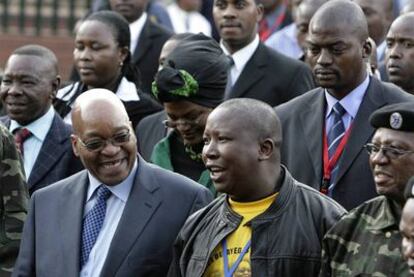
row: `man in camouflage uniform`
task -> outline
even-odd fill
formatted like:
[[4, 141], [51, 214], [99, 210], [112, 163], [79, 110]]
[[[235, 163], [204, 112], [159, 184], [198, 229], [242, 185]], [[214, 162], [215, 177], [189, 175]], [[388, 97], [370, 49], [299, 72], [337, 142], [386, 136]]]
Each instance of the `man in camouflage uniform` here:
[[400, 249], [402, 237], [399, 232], [399, 224], [402, 208], [405, 202], [404, 191], [406, 185], [414, 170], [414, 102], [408, 102], [385, 106], [372, 113], [370, 123], [376, 130], [371, 142], [364, 146], [369, 154], [369, 160], [375, 183], [377, 192], [380, 196], [365, 202], [354, 209], [340, 220], [325, 236], [323, 240], [323, 263], [320, 276], [410, 276], [408, 265], [404, 262]]
[[10, 276], [18, 251], [23, 224], [26, 216], [27, 206], [29, 197], [26, 187], [24, 174], [20, 156], [15, 146], [13, 137], [4, 126], [0, 124], [0, 277], [6, 276]]

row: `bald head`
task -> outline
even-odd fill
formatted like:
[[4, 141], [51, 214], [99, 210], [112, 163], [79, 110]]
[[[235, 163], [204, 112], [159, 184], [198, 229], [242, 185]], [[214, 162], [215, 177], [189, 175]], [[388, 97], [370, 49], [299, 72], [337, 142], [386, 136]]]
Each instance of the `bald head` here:
[[232, 120], [243, 126], [245, 131], [255, 135], [260, 140], [271, 138], [276, 145], [279, 146], [282, 139], [282, 135], [281, 124], [279, 119], [272, 107], [265, 103], [254, 99], [244, 98], [239, 98], [226, 101], [219, 105], [216, 110], [225, 110], [226, 113], [229, 114]]
[[115, 94], [108, 90], [104, 89], [92, 89], [81, 94], [76, 100], [72, 114], [72, 121], [74, 129], [74, 133], [71, 138], [74, 154], [80, 158], [85, 168], [98, 180], [102, 183], [109, 186], [113, 186], [117, 185], [127, 178], [133, 169], [136, 162], [137, 154], [136, 139], [126, 111], [123, 104]]
[[125, 122], [129, 121], [128, 115], [122, 102], [114, 93], [106, 89], [91, 89], [81, 94], [76, 100], [72, 112], [72, 121], [75, 134], [80, 134], [84, 122], [89, 122], [102, 121], [111, 119], [116, 121]]
[[368, 37], [368, 28], [366, 19], [364, 14], [361, 8], [356, 4], [348, 0], [332, 0], [322, 5], [318, 11], [314, 15], [310, 23], [310, 32], [316, 32], [321, 29], [332, 28], [332, 30], [339, 28], [343, 28], [358, 36], [361, 41], [365, 41]]

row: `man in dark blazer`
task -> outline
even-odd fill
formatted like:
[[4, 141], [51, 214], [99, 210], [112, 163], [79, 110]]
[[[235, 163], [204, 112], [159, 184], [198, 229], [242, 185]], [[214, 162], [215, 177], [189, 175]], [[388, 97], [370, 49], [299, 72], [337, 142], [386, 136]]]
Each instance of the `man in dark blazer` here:
[[149, 0], [136, 0], [132, 1], [114, 0], [110, 0], [110, 5], [112, 10], [117, 12], [124, 16], [130, 25], [131, 37], [131, 46], [130, 50], [132, 55], [132, 62], [136, 65], [140, 72], [141, 80], [141, 87], [144, 92], [151, 94], [151, 86], [154, 76], [158, 69], [158, 61], [163, 44], [164, 44], [173, 33], [162, 26], [151, 21], [145, 11]]
[[289, 100], [315, 87], [311, 71], [304, 63], [287, 57], [269, 48], [259, 41], [257, 30], [257, 24], [263, 16], [263, 6], [254, 0], [246, 0], [243, 5], [239, 5], [239, 1], [231, 0], [214, 1], [213, 13], [216, 25], [221, 37], [221, 45], [224, 52], [232, 57], [232, 63], [229, 72], [225, 99], [245, 97], [261, 100], [272, 106], [276, 106]]
[[[344, 0], [334, 0], [326, 3], [317, 11], [311, 21], [310, 26], [308, 40], [309, 45], [307, 54], [317, 80], [321, 87], [313, 90], [275, 109], [281, 119], [283, 128], [282, 161], [297, 179], [331, 196], [347, 209], [353, 208], [365, 201], [376, 196], [375, 185], [369, 166], [367, 152], [362, 148], [372, 137], [374, 130], [369, 124], [368, 117], [375, 110], [384, 105], [397, 102], [414, 101], [413, 97], [393, 85], [383, 83], [377, 79], [368, 75], [365, 60], [372, 49], [367, 41], [368, 37], [367, 23], [361, 8], [353, 2]], [[337, 102], [341, 104], [345, 112], [339, 120], [344, 127], [341, 137], [337, 141], [339, 145], [343, 141], [344, 149], [340, 151], [341, 147], [337, 146], [338, 159], [336, 163], [327, 150], [332, 145], [323, 142], [329, 139], [330, 129], [336, 126], [332, 120], [334, 116]], [[323, 156], [333, 161], [329, 170]]]
[[[123, 104], [112, 92], [104, 89], [94, 89], [84, 93], [77, 99], [72, 116], [74, 131], [72, 142], [74, 151], [81, 159], [87, 170], [81, 172], [44, 189], [38, 191], [33, 195], [27, 220], [24, 227], [22, 243], [13, 276], [84, 276], [166, 276], [172, 257], [172, 245], [181, 227], [188, 216], [212, 200], [212, 196], [208, 190], [185, 177], [146, 163], [136, 152], [136, 139]], [[101, 199], [102, 191], [108, 194], [105, 201]], [[88, 232], [89, 228], [96, 229], [95, 236]], [[90, 223], [101, 222], [99, 228]], [[89, 221], [94, 214], [98, 216]]]
[[57, 71], [57, 58], [48, 48], [36, 45], [28, 45], [16, 49], [8, 59], [3, 80], [1, 86], [0, 96], [7, 110], [7, 116], [0, 119], [15, 135], [25, 128], [31, 132], [30, 136], [21, 143], [24, 165], [30, 195], [36, 190], [65, 178], [77, 172], [83, 168], [79, 159], [74, 156], [71, 146], [70, 137], [72, 130], [71, 126], [64, 123], [60, 116], [56, 113], [51, 105], [59, 86], [60, 78]]

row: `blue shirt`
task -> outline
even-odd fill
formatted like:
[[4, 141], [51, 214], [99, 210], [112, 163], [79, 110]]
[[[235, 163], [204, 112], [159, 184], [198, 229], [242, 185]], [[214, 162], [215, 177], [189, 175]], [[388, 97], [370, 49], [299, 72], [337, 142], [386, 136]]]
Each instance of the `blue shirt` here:
[[[106, 186], [112, 193], [110, 197], [107, 200], [105, 218], [102, 227], [95, 243], [90, 253], [88, 260], [81, 270], [80, 275], [81, 277], [92, 276], [96, 277], [100, 276], [104, 264], [114, 235], [122, 215], [132, 187], [134, 183], [135, 176], [137, 171], [138, 165], [137, 160], [135, 163], [128, 177], [119, 184], [112, 186]], [[97, 189], [102, 183], [88, 172], [89, 184], [83, 217], [84, 219], [91, 209], [92, 209], [96, 202], [96, 193]]]
[[[339, 101], [340, 103], [346, 111], [342, 118], [346, 131], [351, 124], [351, 123], [356, 116], [370, 82], [368, 73], [364, 81], [346, 96]], [[325, 95], [327, 103], [327, 107], [325, 116], [325, 120], [326, 124], [325, 128], [326, 134], [330, 129], [333, 125], [333, 120], [334, 120], [332, 108], [339, 100], [331, 95], [325, 89]]]
[[23, 160], [24, 164], [24, 168], [26, 175], [26, 182], [29, 178], [32, 170], [37, 158], [39, 154], [44, 141], [52, 125], [55, 114], [54, 108], [51, 106], [47, 112], [44, 115], [32, 122], [27, 125], [23, 126], [12, 119], [9, 129], [12, 133], [19, 128], [27, 128], [33, 135], [26, 139], [23, 144], [23, 149], [24, 155]]

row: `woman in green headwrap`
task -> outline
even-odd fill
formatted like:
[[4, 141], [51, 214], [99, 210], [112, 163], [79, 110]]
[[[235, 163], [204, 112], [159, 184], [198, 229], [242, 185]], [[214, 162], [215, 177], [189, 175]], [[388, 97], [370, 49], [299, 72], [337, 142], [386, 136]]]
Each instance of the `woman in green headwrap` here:
[[172, 52], [168, 55], [156, 76], [153, 85], [153, 93], [163, 105], [167, 115], [165, 125], [170, 131], [168, 135], [155, 145], [151, 158], [152, 162], [162, 167], [184, 175], [200, 183], [208, 188], [215, 194], [215, 191], [207, 171], [201, 159], [201, 153], [203, 146], [203, 141], [202, 137], [207, 117], [212, 110], [223, 100], [227, 79], [228, 60], [217, 42], [210, 38], [201, 34], [190, 35], [179, 42]]

